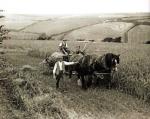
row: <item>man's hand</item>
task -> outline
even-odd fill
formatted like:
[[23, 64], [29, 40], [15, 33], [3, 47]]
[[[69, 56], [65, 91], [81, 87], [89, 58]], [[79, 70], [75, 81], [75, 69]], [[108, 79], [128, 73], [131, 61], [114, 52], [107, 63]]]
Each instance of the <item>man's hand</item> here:
[[80, 62], [75, 62], [73, 63], [78, 64]]

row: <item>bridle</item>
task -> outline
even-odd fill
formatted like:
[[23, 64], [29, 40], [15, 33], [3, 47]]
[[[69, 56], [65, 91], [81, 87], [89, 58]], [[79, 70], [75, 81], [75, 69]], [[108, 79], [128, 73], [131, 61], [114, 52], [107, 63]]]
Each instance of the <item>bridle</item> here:
[[112, 63], [111, 70], [116, 71], [117, 71], [117, 68], [118, 62], [116, 58], [112, 58]]

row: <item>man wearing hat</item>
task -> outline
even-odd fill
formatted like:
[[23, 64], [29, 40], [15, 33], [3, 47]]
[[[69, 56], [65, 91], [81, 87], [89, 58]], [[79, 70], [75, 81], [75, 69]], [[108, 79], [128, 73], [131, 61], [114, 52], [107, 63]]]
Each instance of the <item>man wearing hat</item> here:
[[68, 55], [70, 51], [68, 50], [68, 46], [66, 42], [66, 40], [64, 40], [59, 44], [59, 48], [62, 53], [66, 55]]
[[68, 65], [66, 66], [71, 65], [73, 65], [79, 63], [77, 62], [69, 62], [63, 61], [63, 57], [61, 56], [57, 58], [59, 59], [58, 60], [55, 64], [53, 70], [53, 78], [57, 80], [56, 84], [56, 88], [59, 88], [59, 81], [62, 77], [63, 80], [63, 75], [65, 72], [65, 66]]

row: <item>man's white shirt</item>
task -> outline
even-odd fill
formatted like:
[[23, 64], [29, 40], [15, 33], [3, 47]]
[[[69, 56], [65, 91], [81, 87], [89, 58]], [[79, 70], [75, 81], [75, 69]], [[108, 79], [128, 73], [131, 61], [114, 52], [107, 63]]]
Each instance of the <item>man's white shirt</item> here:
[[[70, 62], [62, 61], [62, 62], [58, 61], [58, 63], [60, 70], [64, 70], [62, 68], [63, 63], [65, 64], [63, 65], [72, 65], [76, 63], [74, 62]], [[57, 67], [57, 63], [55, 63], [53, 70], [53, 74], [57, 73], [56, 72]]]

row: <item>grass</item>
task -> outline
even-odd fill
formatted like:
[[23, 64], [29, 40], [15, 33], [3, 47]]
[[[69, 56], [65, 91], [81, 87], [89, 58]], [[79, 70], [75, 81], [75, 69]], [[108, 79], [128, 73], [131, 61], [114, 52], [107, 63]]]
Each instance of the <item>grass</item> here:
[[[23, 61], [17, 62], [20, 60], [15, 61], [14, 59], [13, 61], [14, 56], [9, 58], [12, 61], [8, 60], [3, 61], [2, 57], [6, 57], [1, 55], [0, 54], [0, 59], [1, 63], [6, 65], [5, 67], [1, 67], [2, 69], [2, 75], [0, 75], [0, 92], [1, 90], [0, 94], [0, 106], [3, 106], [3, 110], [1, 107], [0, 110], [0, 114], [1, 118], [10, 119], [14, 119], [19, 118], [17, 119], [29, 118], [36, 119], [42, 116], [42, 117], [49, 118], [59, 118], [60, 115], [63, 118], [67, 118], [67, 116], [66, 112], [64, 112], [58, 107], [54, 104], [60, 103], [56, 100], [53, 100], [53, 95], [55, 95], [55, 93], [52, 89], [51, 87], [44, 87], [42, 79], [44, 78], [39, 69], [38, 72], [30, 71], [23, 71], [18, 67], [14, 64], [22, 65], [27, 63]], [[34, 62], [38, 63], [37, 62], [36, 60], [32, 59], [32, 57], [29, 58], [34, 61], [29, 65], [35, 65]], [[20, 53], [18, 59], [24, 59], [23, 55], [20, 56]], [[13, 66], [16, 69], [6, 70], [9, 68]], [[52, 91], [51, 92], [51, 93], [48, 92]]]
[[146, 46], [140, 46], [140, 48], [135, 48], [137, 49], [132, 50], [124, 55], [122, 58], [122, 62], [120, 66], [119, 71], [117, 74], [118, 81], [115, 83], [117, 83], [119, 88], [120, 88], [126, 92], [131, 94], [134, 95], [138, 96], [140, 98], [145, 100], [146, 101], [150, 101], [150, 79], [150, 64], [149, 60], [150, 58], [148, 54], [149, 54], [148, 52], [150, 48]]
[[[60, 84], [60, 90], [58, 91], [55, 90], [55, 82], [51, 75], [46, 76], [41, 74], [42, 70], [38, 64], [45, 57], [40, 55], [43, 53], [52, 52], [56, 51], [58, 46], [59, 42], [53, 41], [29, 41], [29, 42], [14, 40], [10, 41], [4, 41], [4, 47], [7, 52], [5, 55], [9, 63], [10, 61], [14, 66], [19, 68], [24, 65], [28, 64], [35, 67], [39, 69], [39, 70], [32, 72], [17, 72], [17, 75], [13, 76], [10, 75], [12, 79], [22, 78], [32, 85], [29, 89], [25, 87], [16, 89], [19, 90], [19, 95], [21, 95], [25, 104], [27, 108], [25, 112], [23, 112], [22, 117], [19, 113], [17, 118], [22, 118], [23, 116], [33, 118], [39, 117], [43, 118], [56, 117], [62, 116], [67, 119], [66, 108], [69, 107], [68, 113], [70, 110], [74, 110], [73, 114], [77, 114], [78, 117], [88, 114], [92, 117], [93, 114], [97, 115], [96, 118], [125, 118], [127, 117], [132, 118], [137, 118], [137, 114], [139, 119], [144, 118], [142, 114], [149, 116], [149, 111], [147, 107], [149, 105], [143, 103], [142, 101], [120, 92], [120, 91], [134, 95], [142, 99], [143, 94], [145, 97], [144, 101], [148, 101], [149, 83], [150, 73], [149, 52], [150, 46], [148, 45], [141, 44], [137, 45], [133, 44], [101, 43], [91, 43], [87, 44], [87, 52], [89, 53], [101, 55], [104, 53], [111, 52], [121, 54], [121, 62], [119, 66], [119, 71], [114, 76], [113, 82], [117, 83], [117, 93], [115, 89], [108, 90], [97, 88], [93, 89], [91, 88], [86, 91], [82, 91], [76, 84], [76, 79], [72, 78], [71, 83], [67, 77], [65, 78], [65, 82], [61, 81]], [[77, 45], [81, 45], [81, 47], [84, 47], [85, 42], [68, 42], [69, 46], [74, 51]], [[9, 52], [10, 48], [15, 49], [15, 52]], [[39, 92], [37, 96], [34, 92], [33, 89]], [[34, 97], [32, 99], [29, 95], [33, 93]], [[33, 50], [33, 54], [26, 54]], [[24, 50], [26, 51], [23, 53], [18, 51]], [[144, 91], [147, 90], [147, 93]]]
[[[145, 44], [127, 44], [123, 43], [119, 44], [115, 43], [89, 43], [88, 42], [86, 51], [90, 54], [94, 54], [101, 55], [108, 52], [112, 52], [117, 54], [121, 54], [121, 62], [119, 66], [119, 70], [114, 76], [114, 81], [116, 84], [118, 89], [130, 94], [134, 95], [146, 101], [150, 100], [150, 73], [150, 64], [149, 60], [150, 58], [150, 54], [149, 49], [150, 51], [150, 46]], [[23, 40], [22, 41], [14, 40], [10, 42], [6, 41], [4, 43], [4, 47], [7, 48], [20, 48], [21, 46], [21, 49], [27, 50], [28, 55], [34, 57], [45, 58], [46, 55], [50, 55], [53, 52], [58, 51], [58, 47], [59, 41], [29, 41], [27, 42]], [[75, 50], [75, 49], [77, 45], [81, 45], [81, 47], [84, 47], [85, 43], [83, 42], [67, 42], [70, 47], [70, 49]]]

